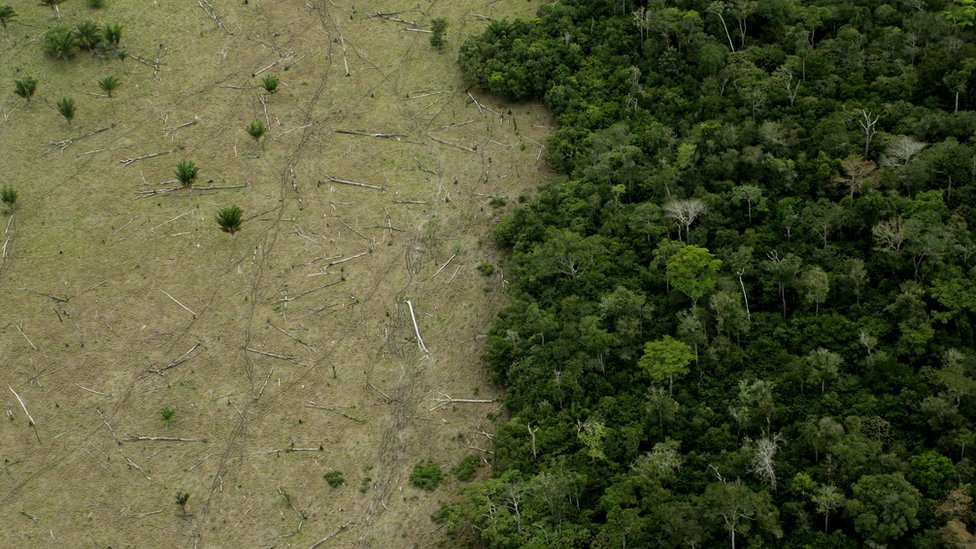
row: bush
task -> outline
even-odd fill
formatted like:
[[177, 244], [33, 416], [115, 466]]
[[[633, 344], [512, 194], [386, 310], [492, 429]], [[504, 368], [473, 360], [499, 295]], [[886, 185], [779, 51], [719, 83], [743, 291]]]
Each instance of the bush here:
[[8, 210], [12, 212], [15, 207], [17, 199], [17, 194], [16, 190], [11, 187], [7, 186], [3, 186], [0, 190], [0, 201], [6, 206]]
[[340, 471], [334, 470], [329, 470], [324, 476], [324, 478], [331, 488], [336, 488], [344, 484], [345, 484], [344, 476]]
[[15, 93], [19, 96], [27, 100], [29, 106], [32, 98], [36, 91], [38, 80], [30, 76], [26, 76], [22, 78], [15, 80]]
[[231, 235], [235, 234], [240, 228], [242, 223], [242, 209], [235, 205], [234, 205], [220, 209], [217, 214], [216, 219], [222, 231], [231, 233]]
[[479, 465], [479, 459], [473, 455], [467, 455], [459, 461], [457, 465], [451, 469], [451, 473], [460, 481], [467, 481], [472, 479]]
[[70, 126], [75, 115], [76, 109], [76, 102], [71, 98], [63, 97], [57, 101], [56, 106], [57, 111], [65, 118]]
[[256, 141], [259, 141], [266, 132], [266, 127], [262, 122], [258, 121], [252, 121], [246, 128], [247, 133]]
[[266, 75], [262, 80], [262, 87], [270, 94], [274, 94], [277, 90], [280, 81], [278, 77], [274, 75]]
[[79, 22], [74, 31], [74, 35], [80, 48], [93, 52], [97, 49], [101, 40], [102, 31], [98, 25], [90, 21]]
[[119, 81], [116, 77], [112, 76], [106, 76], [98, 81], [98, 84], [101, 90], [105, 92], [110, 98], [113, 96], [113, 91], [119, 86]]
[[74, 33], [65, 26], [58, 26], [45, 33], [43, 45], [44, 52], [48, 55], [57, 59], [66, 59], [74, 55], [78, 48], [78, 42]]
[[419, 463], [415, 466], [410, 478], [410, 483], [419, 488], [429, 491], [433, 491], [443, 481], [443, 473], [438, 465], [428, 460]]
[[190, 187], [197, 177], [198, 173], [198, 167], [191, 161], [184, 160], [177, 163], [175, 173], [180, 183], [185, 187]]
[[444, 35], [448, 26], [448, 22], [443, 18], [436, 18], [432, 20], [432, 33], [430, 39], [430, 45], [439, 50], [443, 49], [445, 44]]
[[118, 48], [121, 40], [123, 26], [119, 24], [107, 24], [103, 30], [104, 44], [109, 48]]
[[492, 275], [495, 270], [495, 266], [490, 263], [485, 262], [478, 265], [477, 269], [482, 276], [488, 277]]
[[175, 412], [174, 408], [168, 407], [162, 407], [159, 412], [162, 419], [167, 425], [169, 425]]
[[0, 6], [0, 26], [2, 26], [5, 30], [9, 21], [16, 17], [15, 11], [12, 7], [7, 5], [2, 5], [4, 6]]

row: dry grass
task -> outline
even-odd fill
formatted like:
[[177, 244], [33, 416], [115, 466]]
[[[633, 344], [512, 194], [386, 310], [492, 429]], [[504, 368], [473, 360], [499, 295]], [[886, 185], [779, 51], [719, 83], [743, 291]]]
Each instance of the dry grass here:
[[[529, 193], [543, 178], [539, 149], [550, 123], [541, 109], [478, 98], [505, 116], [483, 113], [469, 101], [452, 60], [461, 38], [486, 24], [471, 14], [497, 17], [532, 14], [538, 1], [369, 2], [368, 12], [348, 1], [212, 1], [224, 29], [196, 2], [110, 1], [105, 9], [90, 13], [81, 1], [62, 5], [63, 21], [123, 22], [126, 50], [154, 64], [159, 49], [158, 71], [135, 60], [97, 59], [83, 53], [67, 63], [42, 58], [39, 37], [56, 22], [42, 6], [18, 5], [19, 18], [0, 40], [0, 90], [27, 73], [40, 80], [32, 110], [10, 92], [0, 98], [0, 175], [21, 194], [6, 256], [0, 264], [0, 399], [9, 418], [0, 425], [0, 546], [74, 546], [307, 547], [334, 534], [323, 546], [402, 547], [428, 545], [440, 538], [428, 515], [459, 487], [453, 482], [429, 495], [406, 482], [413, 463], [428, 458], [449, 468], [469, 451], [459, 439], [474, 439], [498, 405], [461, 405], [432, 410], [437, 396], [492, 398], [478, 356], [492, 314], [504, 303], [503, 272], [484, 279], [475, 269], [480, 262], [497, 260], [487, 237], [498, 211], [490, 199]], [[448, 51], [436, 54], [424, 33], [404, 31], [402, 23], [368, 16], [378, 10], [425, 25], [433, 16], [449, 19]], [[144, 196], [136, 191], [171, 187], [175, 163], [186, 158], [201, 167], [196, 187], [242, 185], [246, 188], [180, 191]], [[213, 218], [218, 207], [242, 206], [246, 221], [235, 237], [219, 231]], [[282, 88], [264, 103], [256, 72], [274, 63]], [[51, 105], [64, 95], [79, 102], [73, 129], [68, 127]], [[113, 73], [122, 82], [114, 98], [96, 97], [98, 79]], [[244, 127], [254, 119], [268, 125], [264, 146], [252, 142]], [[419, 350], [405, 302], [410, 299], [429, 354]], [[202, 442], [123, 441], [133, 435], [207, 439]], [[51, 152], [49, 143], [107, 127], [111, 128]], [[332, 490], [321, 477], [332, 468], [344, 472], [346, 485]], [[328, 176], [387, 187], [382, 191], [330, 182]], [[336, 129], [403, 135], [389, 139], [334, 133]], [[185, 519], [174, 502], [177, 490], [190, 494]], [[37, 424], [35, 432], [8, 386], [18, 393]], [[123, 165], [120, 160], [164, 151], [169, 153]], [[163, 406], [176, 409], [169, 425], [159, 415]]]

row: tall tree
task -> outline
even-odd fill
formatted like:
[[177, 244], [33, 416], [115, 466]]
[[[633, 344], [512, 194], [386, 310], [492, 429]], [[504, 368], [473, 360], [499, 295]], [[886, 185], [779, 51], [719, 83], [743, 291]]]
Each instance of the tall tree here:
[[687, 245], [678, 251], [668, 259], [667, 266], [668, 276], [674, 288], [683, 293], [691, 299], [694, 307], [699, 299], [714, 289], [717, 282], [719, 270], [723, 263], [714, 257], [707, 249], [693, 245]]
[[669, 336], [664, 336], [664, 338], [646, 343], [643, 354], [638, 363], [652, 381], [657, 382], [668, 381], [669, 395], [673, 394], [673, 380], [675, 376], [682, 376], [687, 374], [689, 365], [695, 357], [693, 350], [686, 344]]

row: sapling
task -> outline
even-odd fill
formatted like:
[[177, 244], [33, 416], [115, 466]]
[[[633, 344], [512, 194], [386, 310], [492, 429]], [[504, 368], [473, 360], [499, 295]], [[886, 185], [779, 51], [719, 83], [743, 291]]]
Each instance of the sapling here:
[[15, 86], [14, 90], [17, 95], [25, 99], [30, 107], [32, 98], [36, 91], [38, 80], [30, 76], [25, 76], [25, 77], [15, 80]]
[[76, 112], [76, 103], [72, 98], [62, 97], [56, 104], [56, 108], [59, 114], [61, 114], [66, 120], [70, 127]]
[[266, 75], [262, 80], [262, 85], [265, 90], [270, 94], [274, 94], [277, 90], [280, 81], [278, 77], [274, 75]]
[[199, 169], [193, 162], [184, 160], [177, 163], [175, 173], [182, 186], [187, 187], [191, 186], [198, 174]]
[[233, 205], [222, 208], [217, 212], [216, 220], [222, 231], [227, 232], [233, 235], [241, 228], [243, 212], [238, 206]]

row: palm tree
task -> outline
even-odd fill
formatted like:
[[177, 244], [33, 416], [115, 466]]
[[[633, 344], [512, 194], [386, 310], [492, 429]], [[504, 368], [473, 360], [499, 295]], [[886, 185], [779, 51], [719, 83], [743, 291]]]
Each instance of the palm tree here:
[[59, 8], [59, 4], [64, 0], [40, 0], [42, 5], [48, 6], [52, 8], [55, 12], [57, 16], [58, 20], [60, 20], [61, 16]]
[[7, 207], [8, 211], [12, 213], [15, 208], [17, 198], [17, 194], [16, 190], [8, 186], [3, 186], [0, 190], [0, 201]]
[[62, 26], [58, 26], [45, 33], [43, 47], [45, 52], [52, 57], [59, 59], [71, 57], [78, 48], [78, 42], [76, 36], [66, 27]]
[[8, 5], [2, 5], [0, 8], [0, 25], [6, 30], [8, 22], [16, 16], [14, 9]]
[[246, 128], [247, 132], [256, 142], [260, 140], [266, 132], [266, 127], [262, 122], [258, 121], [253, 121]]
[[89, 21], [84, 21], [77, 24], [74, 34], [80, 47], [90, 51], [94, 54], [101, 41], [101, 30], [96, 23]]
[[274, 75], [266, 75], [262, 80], [262, 85], [265, 90], [270, 94], [274, 94], [277, 90], [280, 81], [278, 77]]
[[62, 97], [56, 104], [57, 111], [66, 119], [70, 127], [76, 111], [76, 103], [72, 98]]
[[216, 220], [222, 231], [231, 233], [232, 235], [241, 228], [243, 211], [237, 206], [234, 205], [222, 208], [217, 212]]
[[190, 187], [198, 175], [198, 167], [191, 161], [184, 160], [177, 163], [175, 171], [177, 178], [184, 187]]
[[119, 81], [116, 77], [112, 76], [106, 76], [98, 81], [98, 84], [101, 90], [103, 91], [111, 98], [114, 90], [118, 87]]
[[31, 100], [36, 90], [38, 80], [30, 76], [26, 76], [15, 81], [15, 93], [26, 100], [29, 107], [31, 104]]
[[119, 24], [107, 24], [103, 30], [103, 35], [104, 41], [110, 48], [118, 48], [121, 40], [123, 26]]

